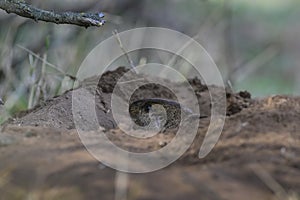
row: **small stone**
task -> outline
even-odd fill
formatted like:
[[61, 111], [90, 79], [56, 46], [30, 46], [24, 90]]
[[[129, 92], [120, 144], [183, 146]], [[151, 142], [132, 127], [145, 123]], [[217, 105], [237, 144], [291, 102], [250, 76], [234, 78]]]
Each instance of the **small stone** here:
[[0, 135], [0, 147], [7, 146], [8, 146], [15, 143], [16, 141], [17, 140], [13, 137], [8, 135]]
[[36, 137], [37, 135], [37, 133], [31, 132], [26, 132], [25, 135], [25, 137], [29, 137], [28, 138], [32, 137]]
[[166, 146], [167, 144], [167, 142], [165, 141], [159, 141], [159, 146], [162, 147]]

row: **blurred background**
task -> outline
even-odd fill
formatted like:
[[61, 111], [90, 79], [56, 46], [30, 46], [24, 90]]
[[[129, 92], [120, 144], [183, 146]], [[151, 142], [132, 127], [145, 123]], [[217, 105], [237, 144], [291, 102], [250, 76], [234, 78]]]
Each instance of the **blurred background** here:
[[[226, 84], [231, 85], [234, 91], [247, 90], [255, 97], [262, 97], [277, 94], [300, 95], [300, 33], [300, 1], [296, 0], [254, 0], [250, 1], [238, 0], [115, 0], [56, 0], [36, 1], [26, 1], [40, 8], [58, 11], [95, 12], [103, 11], [107, 22], [102, 28], [92, 27], [87, 29], [70, 25], [59, 25], [42, 22], [35, 22], [0, 10], [0, 96], [5, 102], [5, 108], [1, 115], [2, 120], [8, 116], [22, 110], [31, 108], [38, 103], [72, 88], [73, 84], [72, 76], [75, 76], [80, 65], [89, 52], [100, 42], [111, 36], [113, 30], [122, 31], [137, 27], [153, 26], [169, 28], [179, 31], [195, 39], [208, 51], [219, 68]], [[133, 56], [135, 63], [139, 63], [144, 58], [137, 56]]]

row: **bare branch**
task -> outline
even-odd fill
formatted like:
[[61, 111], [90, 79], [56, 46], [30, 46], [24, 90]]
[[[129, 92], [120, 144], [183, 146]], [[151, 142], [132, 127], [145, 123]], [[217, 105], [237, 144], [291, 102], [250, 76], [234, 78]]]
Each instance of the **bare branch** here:
[[53, 11], [49, 11], [40, 9], [33, 6], [27, 3], [23, 0], [0, 0], [0, 8], [4, 10], [8, 13], [14, 13], [20, 16], [33, 19], [36, 21], [41, 21], [50, 22], [58, 24], [73, 24], [75, 25], [87, 27], [92, 26], [102, 26], [105, 22], [105, 20], [101, 19], [105, 16], [102, 12], [92, 13], [79, 13], [69, 12], [57, 13]]

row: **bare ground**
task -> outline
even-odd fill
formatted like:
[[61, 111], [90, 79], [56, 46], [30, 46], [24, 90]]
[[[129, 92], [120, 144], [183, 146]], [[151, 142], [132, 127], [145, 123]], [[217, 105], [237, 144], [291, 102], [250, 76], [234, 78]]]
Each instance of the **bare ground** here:
[[[223, 132], [217, 144], [207, 157], [199, 160], [198, 152], [209, 123], [209, 117], [201, 119], [197, 136], [192, 145], [180, 159], [164, 169], [155, 172], [144, 174], [128, 174], [127, 199], [207, 199], [211, 200], [228, 199], [282, 199], [299, 200], [300, 189], [300, 97], [274, 96], [259, 100], [250, 98], [250, 93], [242, 92], [235, 94], [227, 91], [227, 116]], [[3, 128], [0, 134], [0, 199], [114, 199], [116, 194], [116, 177], [121, 175], [114, 170], [104, 166], [89, 154], [81, 142], [74, 125], [72, 114], [72, 90], [64, 94], [47, 101], [43, 104], [21, 114], [15, 119], [8, 122]], [[106, 129], [105, 134], [117, 145], [125, 149], [137, 152], [146, 152], [161, 148], [162, 144], [167, 145], [174, 136], [176, 130], [169, 130], [145, 141], [138, 141], [126, 136], [116, 125], [110, 113], [110, 97], [116, 81], [126, 72], [126, 68], [120, 68], [115, 71], [106, 73], [101, 80], [96, 93], [96, 107], [99, 124]], [[132, 100], [154, 97], [177, 100], [166, 88], [156, 85], [148, 85], [136, 91], [133, 96]], [[210, 116], [209, 93], [197, 78], [190, 81], [198, 98], [201, 114]], [[176, 89], [180, 95], [185, 96], [184, 88], [177, 84]], [[81, 86], [85, 88], [90, 88], [89, 81], [95, 81], [91, 79]], [[214, 92], [219, 92], [216, 86]]]

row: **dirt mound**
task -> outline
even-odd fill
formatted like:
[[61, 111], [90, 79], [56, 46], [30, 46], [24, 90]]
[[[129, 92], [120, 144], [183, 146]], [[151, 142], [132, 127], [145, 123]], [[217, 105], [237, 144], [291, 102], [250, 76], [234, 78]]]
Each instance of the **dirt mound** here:
[[[83, 88], [87, 90], [95, 96], [95, 108], [97, 115], [99, 125], [107, 129], [116, 128], [117, 126], [113, 118], [111, 111], [111, 95], [119, 78], [123, 76], [129, 70], [124, 67], [121, 67], [113, 71], [109, 71], [103, 74], [102, 77], [92, 77], [82, 82], [80, 87], [66, 92], [60, 96], [55, 97], [18, 116], [12, 123], [27, 126], [37, 126], [52, 127], [66, 129], [74, 129], [75, 127], [73, 120], [72, 107], [72, 96], [74, 91], [79, 91]], [[188, 101], [190, 100], [186, 98], [186, 91], [187, 89], [185, 84], [173, 83], [167, 80], [160, 80], [167, 86], [151, 83], [152, 84], [143, 85], [134, 92], [130, 99], [131, 102], [141, 99], [154, 98], [161, 98], [176, 101], [176, 97], [166, 86], [173, 88], [176, 94]], [[227, 92], [227, 115], [232, 115], [238, 113], [244, 108], [248, 107], [254, 101], [250, 99], [250, 94], [246, 92], [242, 92], [235, 94]], [[198, 99], [201, 115], [210, 116], [210, 94], [206, 86], [202, 84], [198, 78], [194, 78], [189, 81]], [[142, 75], [133, 75], [136, 79], [141, 78], [145, 80], [155, 80], [158, 78], [150, 77], [140, 74]], [[222, 91], [223, 88], [213, 87], [215, 93]], [[86, 102], [82, 101], [81, 108], [78, 109], [86, 109]], [[118, 90], [122, 99], [122, 88]]]

